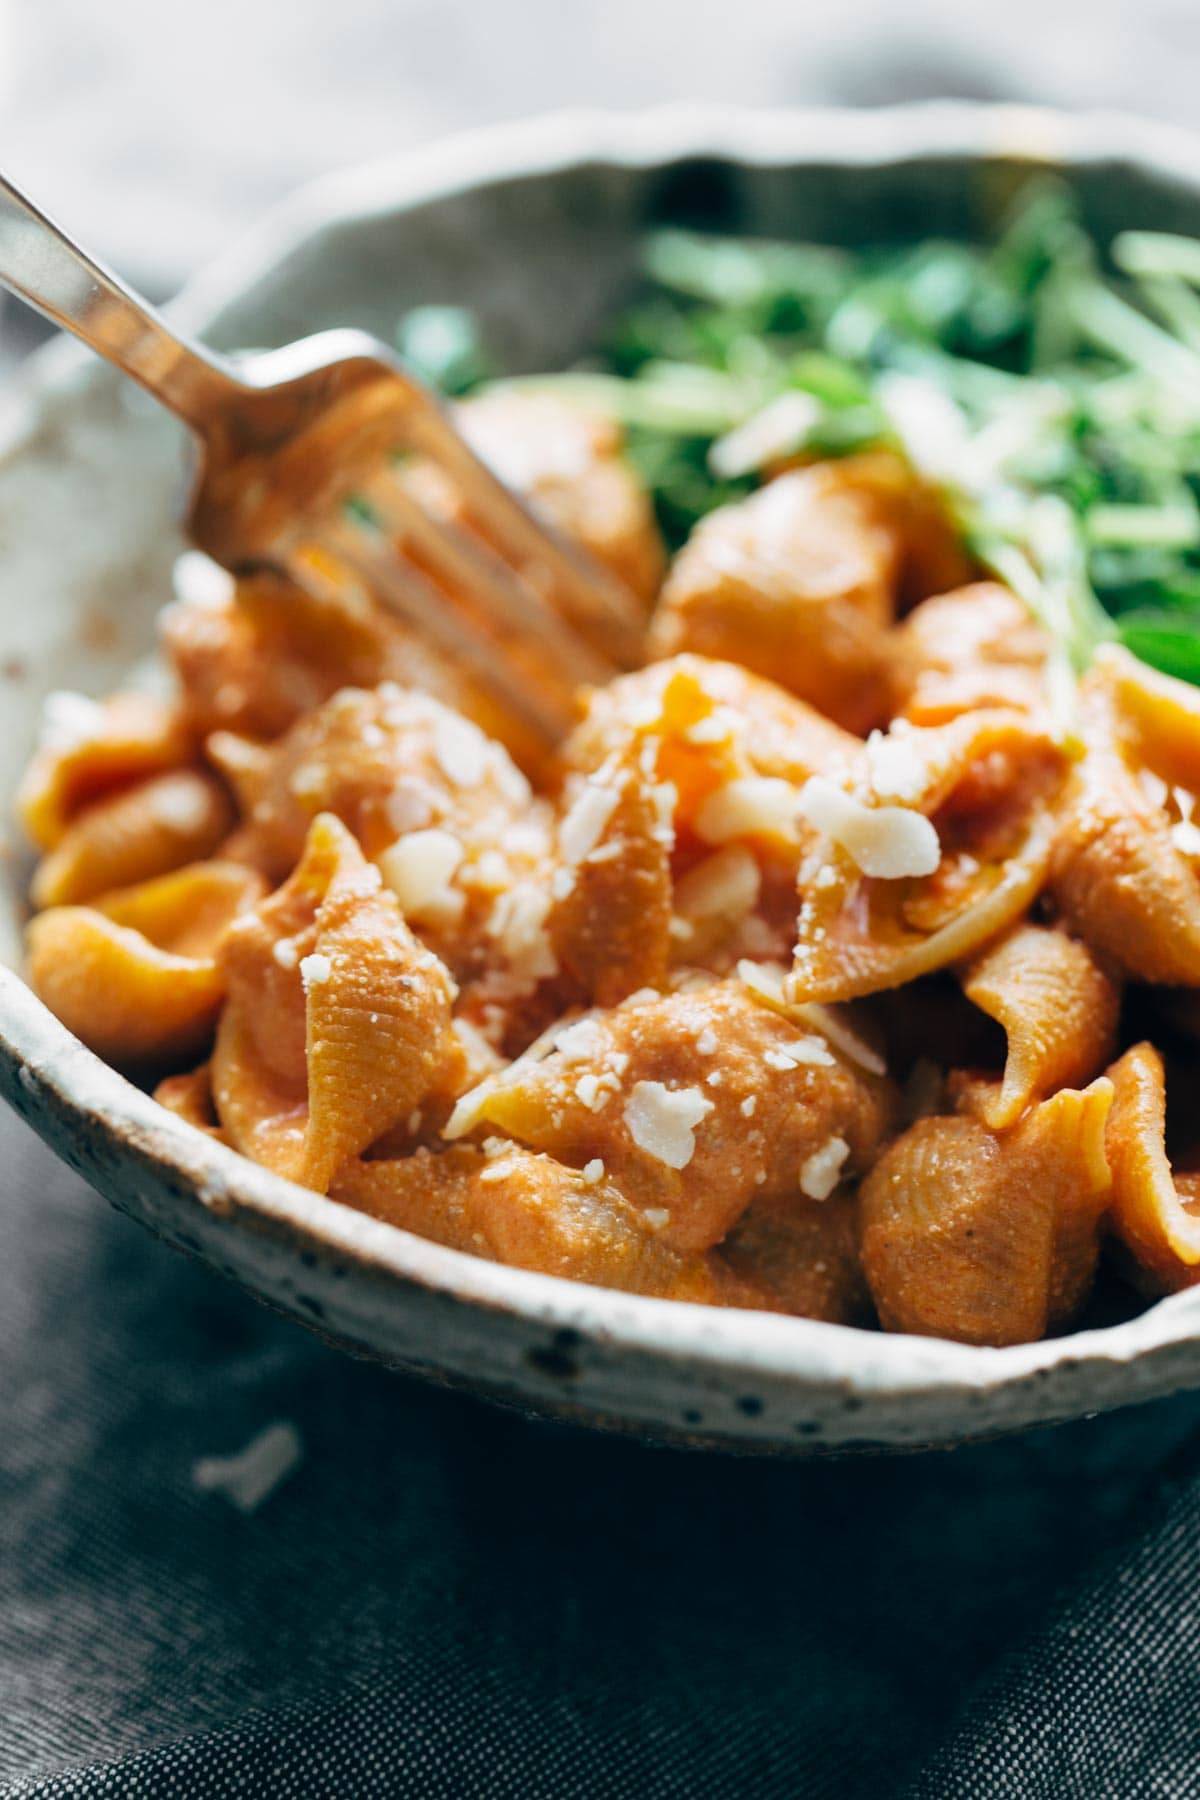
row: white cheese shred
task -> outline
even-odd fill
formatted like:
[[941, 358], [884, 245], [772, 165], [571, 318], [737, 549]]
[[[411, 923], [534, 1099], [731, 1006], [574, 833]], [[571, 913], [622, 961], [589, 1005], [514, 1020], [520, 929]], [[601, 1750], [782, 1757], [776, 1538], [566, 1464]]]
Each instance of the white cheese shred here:
[[389, 847], [379, 859], [379, 866], [385, 883], [397, 897], [406, 918], [431, 922], [462, 912], [463, 896], [449, 885], [463, 860], [464, 849], [460, 839], [444, 829], [430, 828], [411, 832]]
[[332, 974], [332, 964], [330, 958], [323, 953], [315, 952], [300, 959], [299, 968], [302, 980], [306, 989], [327, 982]]
[[695, 1151], [695, 1129], [713, 1109], [713, 1104], [695, 1087], [671, 1089], [659, 1082], [641, 1081], [634, 1085], [624, 1108], [624, 1118], [634, 1143], [649, 1156], [676, 1170], [682, 1169], [690, 1163]]
[[799, 1183], [801, 1190], [808, 1198], [819, 1201], [827, 1199], [838, 1185], [843, 1167], [849, 1155], [849, 1145], [842, 1137], [833, 1136], [803, 1162], [800, 1170]]
[[303, 1441], [297, 1428], [289, 1421], [277, 1421], [268, 1426], [249, 1441], [241, 1451], [229, 1456], [208, 1456], [197, 1459], [192, 1466], [192, 1483], [199, 1491], [219, 1493], [243, 1514], [252, 1514], [296, 1471], [303, 1459]]
[[936, 828], [925, 815], [907, 807], [888, 805], [868, 807], [823, 776], [813, 776], [800, 794], [800, 812], [806, 821], [845, 851], [865, 876], [887, 880], [930, 875], [936, 871], [941, 859], [941, 847]]

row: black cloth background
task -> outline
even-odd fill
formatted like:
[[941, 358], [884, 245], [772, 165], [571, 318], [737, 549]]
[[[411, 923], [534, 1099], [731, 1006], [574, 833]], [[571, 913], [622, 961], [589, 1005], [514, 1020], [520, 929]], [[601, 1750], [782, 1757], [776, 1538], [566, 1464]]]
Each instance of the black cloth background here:
[[[150, 1238], [93, 1197], [11, 1118], [0, 1120], [0, 1795], [417, 1796], [422, 1800], [823, 1796], [949, 1800], [993, 1796], [1186, 1796], [1200, 1792], [1200, 1397], [942, 1455], [795, 1465], [678, 1454], [532, 1423], [344, 1359]], [[192, 1481], [196, 1458], [233, 1452], [276, 1419], [292, 1420], [306, 1443], [304, 1464], [249, 1517]]]

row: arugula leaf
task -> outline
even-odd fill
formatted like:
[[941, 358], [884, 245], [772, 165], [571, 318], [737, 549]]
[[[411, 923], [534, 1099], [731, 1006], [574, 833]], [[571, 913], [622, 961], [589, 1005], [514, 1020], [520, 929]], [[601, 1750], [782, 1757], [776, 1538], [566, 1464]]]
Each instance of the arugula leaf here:
[[[630, 455], [650, 489], [669, 545], [676, 547], [709, 509], [742, 495], [789, 457], [835, 457], [881, 441], [899, 445], [944, 494], [971, 545], [996, 574], [1018, 586], [1055, 635], [1061, 666], [1082, 669], [1100, 641], [1114, 636], [1147, 661], [1200, 684], [1200, 242], [1166, 233], [1125, 231], [1107, 248], [1088, 237], [1074, 193], [1064, 181], [1033, 177], [990, 245], [942, 241], [856, 250], [661, 230], [646, 241], [643, 290], [616, 317], [590, 368], [527, 380], [574, 396], [625, 424]], [[449, 393], [465, 392], [485, 378], [486, 358], [467, 316], [452, 308], [421, 308], [401, 326], [401, 350]]]
[[1126, 614], [1119, 623], [1119, 640], [1138, 657], [1155, 668], [1189, 682], [1200, 684], [1200, 631], [1195, 623], [1181, 622], [1178, 614], [1146, 610]]

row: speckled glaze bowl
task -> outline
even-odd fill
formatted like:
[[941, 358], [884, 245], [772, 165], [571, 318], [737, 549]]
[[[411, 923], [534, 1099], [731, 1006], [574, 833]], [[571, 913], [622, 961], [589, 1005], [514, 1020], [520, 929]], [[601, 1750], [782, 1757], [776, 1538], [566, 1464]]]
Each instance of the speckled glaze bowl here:
[[[169, 1115], [81, 1046], [24, 987], [16, 971], [27, 867], [19, 845], [6, 841], [0, 861], [0, 1091], [57, 1152], [115, 1206], [347, 1350], [542, 1413], [672, 1442], [776, 1453], [943, 1445], [1134, 1402], [1200, 1383], [1200, 1289], [1154, 1306], [1133, 1321], [1025, 1347], [991, 1351], [770, 1316], [642, 1299], [503, 1268], [444, 1249], [337, 1206], [268, 1174]], [[682, 109], [627, 116], [570, 115], [479, 134], [329, 181], [300, 195], [186, 291], [174, 314], [221, 346], [270, 345], [334, 324], [362, 326], [388, 337], [401, 310], [418, 301], [464, 302], [478, 309], [493, 349], [511, 370], [552, 367], [580, 353], [633, 280], [639, 239], [646, 226], [670, 220], [846, 243], [985, 230], [1031, 164], [1067, 169], [1100, 236], [1130, 224], [1200, 233], [1200, 142], [1182, 134], [1122, 119], [950, 105], [865, 113], [766, 114]], [[102, 693], [152, 645], [154, 613], [168, 592], [182, 464], [179, 432], [153, 405], [72, 346], [57, 343], [34, 360], [27, 382], [0, 406], [0, 814], [6, 821], [44, 693], [66, 685]]]

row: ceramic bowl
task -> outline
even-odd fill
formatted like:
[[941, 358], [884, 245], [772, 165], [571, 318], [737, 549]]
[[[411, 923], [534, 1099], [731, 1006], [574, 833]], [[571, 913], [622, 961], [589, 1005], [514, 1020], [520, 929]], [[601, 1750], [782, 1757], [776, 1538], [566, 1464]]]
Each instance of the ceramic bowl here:
[[[0, 859], [0, 1091], [58, 1154], [122, 1211], [349, 1351], [538, 1412], [670, 1441], [769, 1452], [941, 1445], [1125, 1404], [1200, 1383], [1200, 1290], [1177, 1296], [1127, 1322], [1024, 1347], [990, 1350], [627, 1296], [474, 1260], [363, 1217], [272, 1176], [173, 1118], [82, 1047], [25, 988], [16, 972], [27, 864], [11, 841]], [[633, 282], [642, 231], [664, 220], [845, 243], [984, 231], [1031, 163], [1068, 171], [1100, 236], [1129, 225], [1200, 231], [1200, 145], [1188, 136], [1128, 120], [949, 105], [868, 113], [769, 114], [688, 109], [627, 116], [571, 115], [480, 134], [331, 180], [298, 196], [185, 292], [175, 315], [220, 346], [270, 345], [338, 323], [390, 334], [399, 313], [417, 301], [465, 302], [479, 311], [489, 343], [510, 370], [552, 367], [580, 354]], [[103, 693], [152, 644], [154, 613], [168, 592], [182, 464], [178, 430], [147, 401], [71, 345], [51, 345], [0, 409], [0, 810], [5, 820], [45, 692], [65, 685]]]

